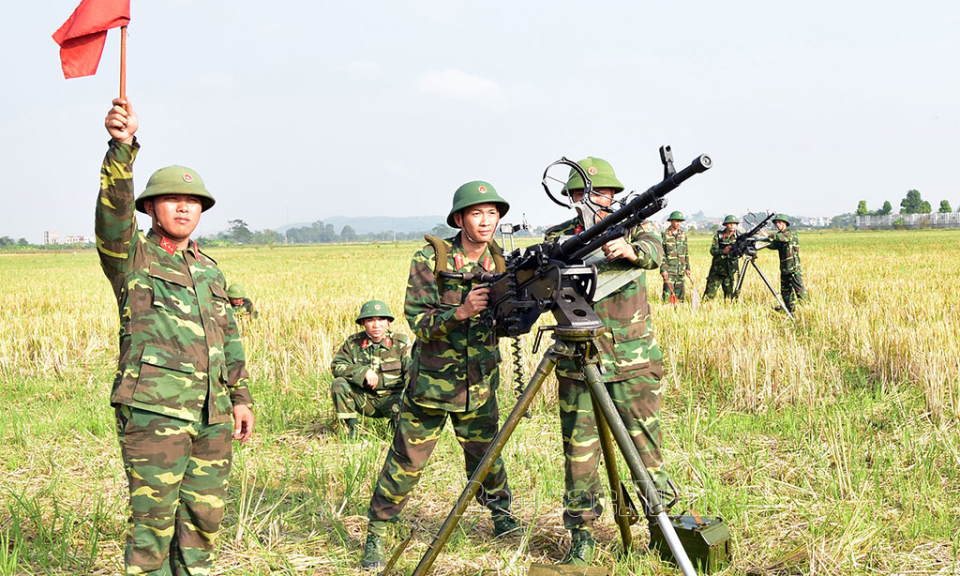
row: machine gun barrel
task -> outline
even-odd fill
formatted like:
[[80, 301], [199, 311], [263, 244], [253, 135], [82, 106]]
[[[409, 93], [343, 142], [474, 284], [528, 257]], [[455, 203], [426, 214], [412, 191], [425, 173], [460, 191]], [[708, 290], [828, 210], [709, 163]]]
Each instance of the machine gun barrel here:
[[559, 247], [558, 259], [567, 262], [581, 259], [610, 241], [624, 235], [629, 228], [641, 222], [662, 209], [665, 202], [662, 198], [692, 176], [706, 171], [712, 167], [712, 159], [704, 153], [692, 161], [690, 165], [678, 172], [666, 175], [664, 179], [630, 201], [626, 205], [609, 215], [599, 223], [564, 242]]
[[761, 221], [755, 225], [752, 229], [738, 237], [731, 249], [731, 255], [738, 258], [748, 252], [755, 251], [755, 244], [763, 239], [755, 237], [775, 215], [772, 211]]

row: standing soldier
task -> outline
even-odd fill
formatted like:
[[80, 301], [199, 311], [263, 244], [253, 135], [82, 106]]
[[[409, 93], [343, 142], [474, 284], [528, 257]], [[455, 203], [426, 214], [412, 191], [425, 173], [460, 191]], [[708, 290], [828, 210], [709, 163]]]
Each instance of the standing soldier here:
[[712, 258], [712, 262], [707, 279], [704, 300], [715, 298], [718, 286], [722, 286], [724, 299], [733, 299], [739, 271], [739, 258], [729, 254], [739, 235], [738, 231], [739, 219], [733, 215], [727, 215], [723, 221], [724, 228], [717, 231], [713, 239], [710, 251]]
[[331, 384], [331, 393], [338, 420], [344, 425], [350, 438], [358, 437], [358, 414], [374, 418], [392, 418], [394, 423], [399, 412], [404, 387], [408, 379], [410, 362], [409, 341], [405, 335], [393, 333], [389, 327], [394, 318], [383, 301], [371, 300], [363, 304], [356, 320], [364, 329], [348, 337], [333, 358], [331, 370], [335, 378]]
[[[112, 138], [101, 169], [101, 187], [96, 208], [95, 226], [99, 259], [116, 297], [121, 320], [119, 360], [111, 397], [129, 488], [132, 511], [124, 556], [127, 575], [209, 574], [213, 566], [216, 539], [224, 511], [224, 500], [232, 457], [231, 437], [245, 443], [252, 435], [254, 424], [243, 349], [229, 305], [223, 273], [190, 239], [202, 213], [216, 202], [194, 170], [177, 165], [156, 170], [135, 202], [133, 196], [133, 164], [139, 148], [134, 136], [138, 128], [138, 118], [129, 102], [116, 98], [104, 122]], [[146, 235], [137, 229], [134, 209], [149, 215], [153, 223]]]
[[235, 283], [229, 286], [227, 292], [231, 304], [236, 317], [252, 318], [256, 319], [260, 314], [250, 299], [245, 296], [244, 289], [241, 284]]
[[[668, 489], [668, 478], [662, 468], [660, 411], [661, 399], [662, 355], [654, 337], [647, 295], [645, 272], [592, 306], [606, 330], [598, 340], [605, 381], [613, 401], [643, 460], [658, 488]], [[593, 536], [593, 523], [602, 513], [602, 486], [598, 471], [600, 451], [600, 439], [589, 390], [583, 374], [571, 359], [563, 359], [557, 365], [558, 393], [565, 462], [564, 526], [571, 531], [571, 546], [562, 563], [579, 566], [592, 564], [597, 546]], [[571, 170], [563, 194], [570, 194], [580, 216], [546, 230], [546, 240], [552, 240], [559, 236], [574, 234], [605, 217], [616, 193], [624, 189], [610, 164], [598, 158], [589, 157], [577, 163], [589, 174], [593, 184], [593, 198], [583, 199], [584, 183], [577, 171]], [[646, 270], [658, 269], [663, 259], [663, 247], [652, 224], [646, 222], [603, 246], [607, 261], [598, 272], [640, 268]]]
[[669, 228], [662, 233], [662, 240], [664, 255], [663, 262], [660, 267], [660, 271], [663, 278], [662, 301], [669, 302], [671, 293], [680, 301], [684, 300], [685, 293], [684, 288], [684, 275], [691, 276], [687, 238], [680, 226], [685, 219], [682, 213], [674, 210], [669, 217]]
[[797, 302], [806, 298], [806, 292], [803, 282], [800, 259], [798, 236], [796, 232], [788, 229], [790, 225], [789, 217], [781, 213], [774, 218], [773, 222], [778, 231], [774, 234], [767, 237], [770, 243], [765, 247], [779, 251], [780, 261], [781, 287], [781, 296], [788, 310], [792, 313], [795, 309]]
[[[498, 431], [499, 414], [496, 393], [499, 383], [500, 354], [495, 330], [477, 317], [488, 307], [489, 288], [466, 281], [440, 276], [440, 272], [474, 273], [506, 270], [502, 253], [494, 238], [500, 217], [508, 212], [509, 205], [488, 182], [474, 181], [462, 185], [455, 193], [446, 224], [462, 230], [455, 237], [443, 240], [428, 235], [429, 244], [415, 254], [412, 261], [405, 301], [405, 317], [417, 337], [412, 354], [410, 381], [402, 402], [400, 417], [393, 441], [374, 490], [368, 511], [369, 524], [362, 565], [366, 569], [380, 569], [385, 563], [383, 538], [388, 522], [395, 521], [416, 485], [446, 421], [450, 419], [464, 454], [468, 478], [473, 473]], [[512, 497], [502, 459], [498, 458], [482, 482], [476, 501], [491, 510], [495, 537], [517, 530], [520, 524], [510, 511]]]

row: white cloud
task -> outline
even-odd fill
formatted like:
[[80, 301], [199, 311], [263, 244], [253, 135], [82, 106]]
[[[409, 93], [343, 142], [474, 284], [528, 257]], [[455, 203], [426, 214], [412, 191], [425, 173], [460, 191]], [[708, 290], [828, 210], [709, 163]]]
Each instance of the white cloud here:
[[448, 70], [428, 72], [422, 75], [416, 80], [416, 86], [420, 91], [446, 97], [485, 102], [499, 101], [503, 97], [503, 92], [499, 85], [493, 80], [471, 75], [459, 70], [447, 69]]

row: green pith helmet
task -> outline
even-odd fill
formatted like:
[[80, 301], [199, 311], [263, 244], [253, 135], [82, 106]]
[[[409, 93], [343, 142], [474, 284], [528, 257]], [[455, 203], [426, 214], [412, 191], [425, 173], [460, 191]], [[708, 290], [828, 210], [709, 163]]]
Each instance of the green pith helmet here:
[[734, 215], [728, 215], [724, 218], [723, 223], [724, 225], [732, 223], [735, 224], [739, 224], [739, 219]]
[[175, 165], [162, 168], [154, 172], [149, 179], [146, 187], [136, 200], [135, 204], [138, 211], [145, 214], [144, 201], [159, 196], [170, 194], [177, 194], [190, 195], [199, 197], [202, 207], [202, 211], [206, 211], [215, 204], [215, 199], [205, 187], [203, 181], [195, 171], [189, 168]]
[[673, 211], [668, 218], [668, 221], [672, 221], [674, 220], [681, 221], [685, 221], [685, 219], [683, 215], [680, 211]]
[[361, 310], [356, 320], [356, 323], [362, 325], [362, 320], [369, 318], [378, 317], [385, 318], [392, 322], [395, 318], [390, 312], [387, 306], [383, 301], [377, 300], [371, 300], [366, 302], [362, 305]]
[[[617, 192], [624, 190], [622, 183], [618, 180], [612, 167], [607, 161], [593, 157], [588, 157], [576, 163], [587, 173], [594, 189], [603, 188], [610, 188]], [[571, 169], [567, 182], [561, 194], [567, 195], [570, 190], [584, 189], [584, 181], [576, 170]]]
[[773, 221], [774, 223], [778, 221], [782, 221], [786, 223], [789, 227], [791, 224], [789, 217], [785, 214], [783, 213], [779, 213], [774, 217]]
[[240, 284], [236, 283], [230, 285], [227, 290], [227, 296], [232, 299], [245, 298], [244, 287]]
[[464, 209], [479, 204], [490, 203], [494, 203], [498, 204], [499, 214], [501, 218], [509, 211], [509, 203], [501, 197], [490, 183], [478, 180], [469, 182], [462, 185], [457, 189], [454, 195], [452, 207], [447, 218], [447, 223], [450, 227], [459, 228], [454, 221], [454, 214]]

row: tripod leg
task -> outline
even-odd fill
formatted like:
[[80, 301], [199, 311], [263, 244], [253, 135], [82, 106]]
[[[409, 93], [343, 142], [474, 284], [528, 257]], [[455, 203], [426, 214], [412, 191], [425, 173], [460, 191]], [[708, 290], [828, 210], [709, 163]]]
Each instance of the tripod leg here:
[[696, 576], [696, 572], [678, 537], [666, 512], [658, 492], [649, 473], [643, 463], [639, 453], [603, 382], [598, 369], [595, 363], [588, 363], [583, 369], [587, 384], [597, 405], [605, 418], [630, 471], [634, 481], [641, 491], [651, 508], [650, 512], [657, 522], [681, 570], [685, 576]]
[[735, 288], [733, 292], [733, 298], [737, 299], [741, 290], [748, 264], [754, 261], [747, 255], [741, 267]]
[[781, 308], [786, 312], [789, 318], [793, 321], [796, 321], [792, 314], [778, 294], [755, 263], [756, 262], [752, 262], [754, 268], [778, 303]]
[[608, 478], [612, 496], [612, 505], [614, 517], [618, 527], [622, 542], [624, 553], [629, 553], [632, 541], [629, 513], [625, 512], [626, 498], [616, 463], [615, 450], [609, 426], [595, 399], [591, 393], [594, 412], [597, 423], [603, 459]]
[[433, 542], [421, 559], [412, 576], [423, 576], [427, 574], [442, 549], [458, 524], [470, 501], [474, 498], [490, 468], [499, 456], [503, 448], [527, 410], [549, 374], [553, 372], [559, 357], [570, 355], [565, 352], [570, 348], [566, 343], [556, 342], [545, 354], [529, 383], [517, 400], [516, 404], [497, 434], [469, 480], [464, 490], [445, 520]]

